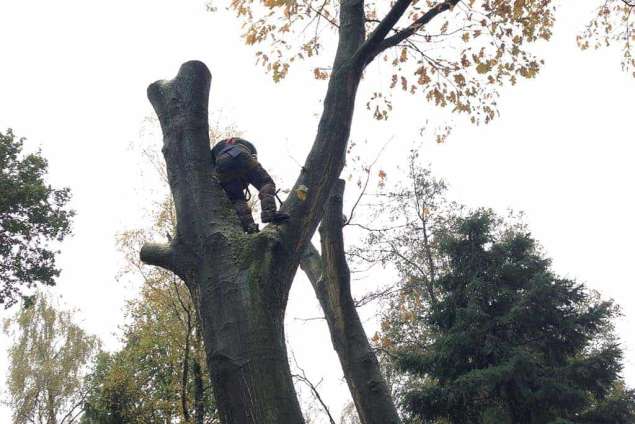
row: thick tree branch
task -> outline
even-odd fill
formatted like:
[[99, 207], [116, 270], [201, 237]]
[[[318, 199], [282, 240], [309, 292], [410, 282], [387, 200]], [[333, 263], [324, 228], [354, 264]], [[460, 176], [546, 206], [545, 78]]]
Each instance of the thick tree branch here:
[[202, 257], [208, 249], [214, 234], [220, 233], [241, 232], [238, 218], [227, 197], [217, 181], [210, 166], [210, 149], [208, 119], [208, 106], [211, 78], [209, 70], [202, 62], [191, 61], [183, 64], [175, 78], [168, 81], [158, 81], [150, 85], [147, 91], [148, 97], [156, 112], [163, 132], [163, 146], [162, 150], [166, 163], [167, 175], [173, 198], [176, 212], [176, 232], [174, 240], [169, 247], [151, 243], [143, 247], [141, 253], [141, 260], [147, 264], [160, 266], [173, 272], [183, 278], [182, 273], [177, 272], [177, 268], [186, 269], [178, 261], [191, 261], [191, 257]]
[[373, 59], [367, 60], [367, 59], [371, 54], [384, 39], [389, 32], [404, 14], [412, 2], [412, 0], [397, 0], [391, 9], [379, 23], [377, 26], [360, 48], [356, 54], [356, 57], [365, 65]]
[[430, 22], [436, 17], [444, 12], [450, 10], [458, 4], [461, 0], [447, 0], [441, 3], [440, 3], [428, 11], [408, 27], [385, 39], [379, 46], [380, 52], [390, 47], [396, 46], [398, 44], [415, 33], [424, 26]]
[[[353, 56], [365, 39], [364, 0], [342, 0], [340, 12], [340, 25], [338, 46], [333, 65], [333, 69], [324, 102], [324, 108], [319, 124], [315, 141], [292, 191], [282, 208], [290, 214], [291, 218], [283, 228], [282, 236], [285, 249], [286, 264], [280, 264], [293, 271], [288, 274], [293, 275], [307, 244], [313, 235], [322, 217], [325, 204], [333, 186], [343, 169], [347, 145], [350, 132], [357, 88], [362, 74], [362, 69], [353, 60]], [[306, 193], [306, 197], [298, 196], [299, 189]]]
[[340, 297], [350, 293], [350, 270], [346, 259], [342, 228], [345, 223], [343, 215], [343, 197], [345, 185], [345, 181], [340, 179], [336, 183], [326, 205], [326, 210], [319, 229], [321, 241], [325, 278], [329, 280], [333, 285], [337, 285]]
[[175, 78], [168, 81], [157, 81], [149, 86], [147, 93], [159, 119], [164, 137], [162, 150], [166, 161], [168, 179], [174, 199], [177, 220], [176, 227], [176, 239], [196, 241], [199, 246], [191, 246], [195, 251], [206, 242], [210, 235], [233, 224], [235, 230], [240, 228], [237, 217], [221, 187], [214, 179], [210, 164], [210, 149], [208, 119], [208, 109], [211, 75], [206, 65], [198, 61], [191, 61], [183, 64]]
[[310, 281], [314, 286], [323, 284], [322, 279], [323, 267], [321, 257], [319, 252], [313, 243], [309, 243], [306, 248], [304, 253], [302, 256], [300, 264], [301, 268], [305, 273]]
[[307, 274], [326, 317], [334, 347], [337, 353], [357, 410], [363, 424], [398, 424], [400, 421], [374, 352], [370, 345], [355, 306], [350, 289], [350, 272], [346, 259], [342, 229], [344, 222], [342, 211], [344, 180], [338, 180], [335, 185], [326, 205], [326, 209], [320, 228], [322, 251], [322, 258], [313, 245], [309, 243], [302, 256], [301, 267]]
[[367, 50], [363, 56], [364, 66], [371, 62], [380, 53], [389, 48], [396, 46], [414, 34], [430, 22], [436, 17], [444, 12], [450, 10], [458, 4], [461, 0], [447, 0], [438, 4], [420, 17], [408, 27], [397, 32], [397, 33], [374, 44], [372, 48]]

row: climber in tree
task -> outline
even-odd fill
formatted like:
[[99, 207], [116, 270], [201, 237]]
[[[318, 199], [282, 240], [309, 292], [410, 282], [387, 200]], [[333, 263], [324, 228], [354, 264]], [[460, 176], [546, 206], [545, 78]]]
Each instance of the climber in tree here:
[[276, 189], [274, 181], [257, 160], [257, 151], [253, 144], [246, 140], [236, 137], [232, 137], [218, 142], [211, 150], [211, 159], [221, 185], [234, 206], [244, 230], [248, 233], [258, 232], [258, 227], [253, 218], [251, 209], [248, 204], [245, 192], [250, 184], [258, 188], [261, 205], [261, 222], [281, 223], [289, 219], [289, 214], [277, 211], [275, 199]]

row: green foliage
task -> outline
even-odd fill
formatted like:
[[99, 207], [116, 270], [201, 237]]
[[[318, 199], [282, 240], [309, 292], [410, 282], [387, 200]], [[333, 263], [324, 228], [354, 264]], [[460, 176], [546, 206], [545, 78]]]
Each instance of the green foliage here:
[[[153, 282], [144, 286], [141, 297], [129, 303], [127, 308], [130, 322], [124, 329], [123, 348], [111, 354], [105, 353], [100, 356], [96, 366], [87, 380], [88, 395], [83, 423], [104, 424], [125, 422], [130, 423], [155, 423], [160, 422], [185, 423], [182, 405], [182, 395], [185, 394], [188, 408], [196, 407], [196, 376], [195, 367], [201, 367], [200, 384], [207, 386], [209, 379], [206, 370], [202, 345], [196, 333], [192, 313], [194, 309], [183, 310], [175, 297], [188, 295], [183, 287], [171, 286], [173, 282], [169, 279], [162, 282]], [[215, 416], [215, 406], [209, 390], [206, 386], [201, 393], [207, 423]], [[187, 369], [186, 386], [183, 392], [183, 379], [184, 365]], [[195, 415], [188, 409], [188, 417]], [[178, 296], [174, 290], [179, 290]]]
[[10, 129], [4, 134], [0, 133], [0, 304], [4, 304], [6, 308], [11, 307], [22, 293], [21, 286], [29, 288], [37, 284], [53, 285], [60, 272], [55, 265], [55, 251], [49, 247], [50, 241], [61, 241], [70, 231], [70, 222], [74, 212], [65, 209], [70, 197], [69, 188], [55, 189], [45, 182], [48, 164], [39, 152], [26, 155], [22, 153], [24, 139], [17, 138]]
[[446, 265], [437, 280], [438, 302], [413, 319], [423, 321], [429, 330], [424, 348], [399, 352], [398, 367], [419, 379], [403, 396], [407, 411], [425, 421], [446, 417], [452, 423], [485, 423], [496, 417], [497, 422], [529, 423], [584, 422], [584, 418], [602, 414], [613, 393], [626, 419], [612, 422], [633, 422], [632, 392], [619, 391], [622, 352], [613, 335], [611, 323], [618, 313], [612, 302], [602, 301], [576, 282], [556, 276], [550, 269], [550, 261], [541, 254], [536, 242], [526, 231], [507, 225], [490, 211], [480, 210], [466, 217], [455, 219], [439, 238], [439, 252]]
[[13, 410], [13, 424], [33, 423], [40, 424], [58, 423], [67, 424], [75, 422], [80, 413], [85, 394], [82, 389], [82, 381], [88, 365], [92, 360], [99, 348], [99, 341], [93, 336], [89, 336], [74, 322], [70, 312], [57, 310], [42, 293], [35, 296], [33, 306], [19, 310], [14, 318], [5, 321], [5, 332], [14, 337], [14, 342], [9, 349], [9, 372], [7, 383], [10, 398], [9, 403]]
[[395, 395], [403, 401], [408, 423], [586, 423], [629, 423], [635, 419], [633, 393], [620, 382], [622, 352], [614, 337], [611, 322], [619, 314], [612, 302], [605, 302], [576, 282], [556, 276], [519, 215], [502, 219], [488, 210], [470, 211], [446, 199], [446, 183], [433, 177], [431, 170], [417, 166], [418, 156], [414, 151], [409, 158], [408, 179], [389, 190], [384, 187], [372, 209], [372, 227], [360, 226], [368, 232], [363, 245], [349, 253], [366, 266], [378, 263], [394, 266], [400, 276], [399, 283], [376, 293], [384, 301], [381, 329], [373, 338]]

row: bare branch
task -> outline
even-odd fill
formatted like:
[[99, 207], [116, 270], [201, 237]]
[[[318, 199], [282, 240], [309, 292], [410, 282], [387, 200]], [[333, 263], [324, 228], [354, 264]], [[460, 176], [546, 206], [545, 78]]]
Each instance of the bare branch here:
[[321, 397], [319, 392], [317, 388], [321, 382], [321, 381], [315, 386], [311, 381], [306, 375], [305, 371], [298, 364], [296, 359], [293, 354], [293, 359], [296, 367], [302, 374], [293, 374], [292, 377], [308, 386], [316, 400], [320, 403], [327, 415], [331, 424], [336, 424], [332, 416], [328, 407]]
[[349, 217], [343, 225], [345, 226], [350, 224], [353, 218], [354, 213], [362, 198], [365, 196], [369, 182], [371, 174], [372, 169], [379, 159], [383, 153], [388, 144], [392, 141], [392, 137], [384, 144], [371, 164], [367, 168], [367, 174], [365, 182], [363, 187], [360, 193], [349, 214]]

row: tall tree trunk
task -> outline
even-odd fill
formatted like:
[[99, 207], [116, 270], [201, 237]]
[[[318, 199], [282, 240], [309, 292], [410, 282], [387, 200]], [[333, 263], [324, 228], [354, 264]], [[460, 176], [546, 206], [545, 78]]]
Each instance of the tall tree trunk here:
[[322, 258], [313, 244], [308, 245], [300, 265], [311, 282], [325, 315], [329, 328], [334, 349], [337, 353], [360, 419], [363, 424], [399, 424], [400, 420], [389, 390], [381, 371], [376, 356], [369, 343], [355, 306], [350, 289], [350, 271], [346, 261], [342, 230], [343, 221], [342, 208], [342, 201], [344, 189], [344, 181], [339, 179], [327, 204], [327, 208], [320, 227]]

